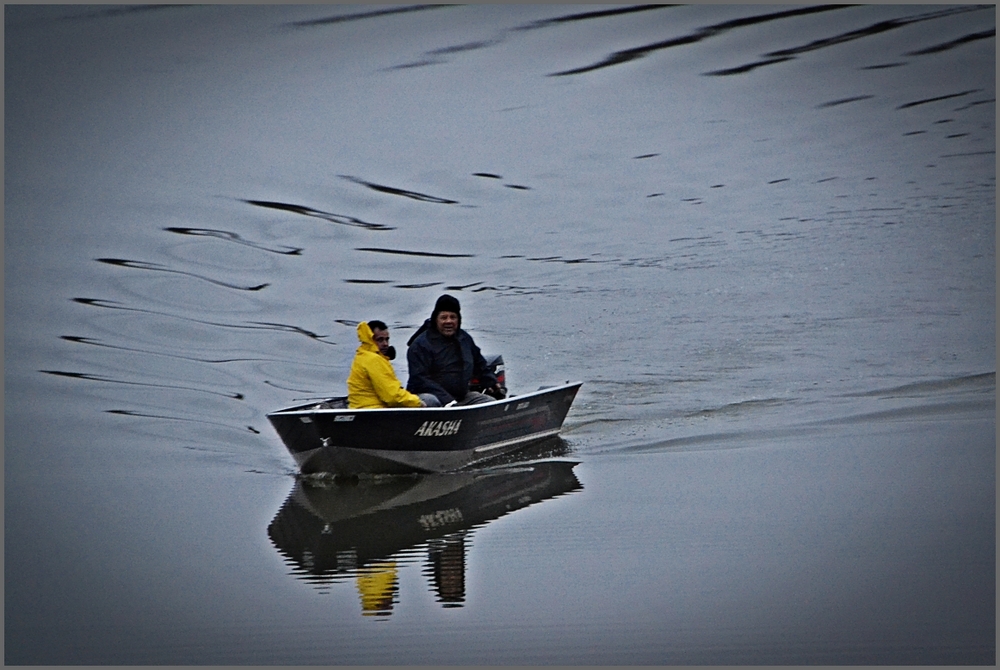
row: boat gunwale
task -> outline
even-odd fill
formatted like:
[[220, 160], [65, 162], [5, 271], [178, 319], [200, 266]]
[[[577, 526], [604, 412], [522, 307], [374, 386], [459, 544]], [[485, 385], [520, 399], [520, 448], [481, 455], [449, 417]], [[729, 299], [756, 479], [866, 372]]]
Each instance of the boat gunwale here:
[[390, 412], [404, 411], [408, 412], [417, 411], [421, 412], [445, 410], [450, 412], [455, 411], [464, 411], [489, 408], [498, 404], [519, 401], [542, 394], [582, 386], [583, 381], [577, 381], [540, 388], [534, 391], [501, 399], [495, 399], [485, 403], [466, 405], [454, 405], [446, 407], [395, 407], [373, 408], [319, 408], [314, 405], [302, 405], [275, 411], [267, 414], [266, 417], [277, 416], [289, 416], [323, 414], [344, 414]]

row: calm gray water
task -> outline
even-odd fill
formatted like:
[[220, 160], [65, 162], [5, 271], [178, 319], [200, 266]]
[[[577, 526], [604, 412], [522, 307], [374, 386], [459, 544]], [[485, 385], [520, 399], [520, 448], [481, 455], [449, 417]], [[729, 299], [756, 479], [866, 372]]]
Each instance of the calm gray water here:
[[[7, 5], [5, 9], [5, 661], [9, 664], [808, 664], [995, 664], [995, 193], [995, 6], [602, 6], [598, 5], [89, 7]], [[568, 380], [584, 381], [561, 438], [519, 456], [536, 465], [350, 487], [305, 487], [264, 414], [299, 401], [343, 394], [359, 319], [385, 319], [400, 347], [446, 290], [462, 300], [464, 325], [487, 353], [503, 353], [513, 393]]]

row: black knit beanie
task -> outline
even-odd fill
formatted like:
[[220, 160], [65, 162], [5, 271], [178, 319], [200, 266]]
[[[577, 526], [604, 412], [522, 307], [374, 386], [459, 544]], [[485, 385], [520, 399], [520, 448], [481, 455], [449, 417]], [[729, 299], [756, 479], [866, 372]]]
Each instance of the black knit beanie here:
[[436, 319], [439, 313], [443, 311], [452, 312], [458, 314], [459, 318], [459, 328], [461, 325], [461, 319], [460, 304], [458, 300], [449, 294], [443, 294], [437, 299], [431, 318], [431, 324], [436, 328]]

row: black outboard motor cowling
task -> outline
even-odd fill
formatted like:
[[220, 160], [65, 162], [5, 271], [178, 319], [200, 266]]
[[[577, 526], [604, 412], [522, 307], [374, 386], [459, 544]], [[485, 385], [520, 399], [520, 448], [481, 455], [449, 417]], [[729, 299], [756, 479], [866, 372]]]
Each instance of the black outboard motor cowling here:
[[[495, 355], [484, 355], [488, 369], [494, 374], [500, 387], [505, 395], [507, 390], [506, 383], [504, 362], [501, 354]], [[478, 378], [474, 377], [470, 382], [470, 391], [485, 392], [485, 388]]]

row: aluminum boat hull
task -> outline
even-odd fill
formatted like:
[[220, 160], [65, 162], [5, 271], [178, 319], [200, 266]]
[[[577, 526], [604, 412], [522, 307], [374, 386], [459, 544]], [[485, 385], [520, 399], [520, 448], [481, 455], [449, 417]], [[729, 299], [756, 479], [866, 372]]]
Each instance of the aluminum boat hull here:
[[582, 382], [569, 382], [529, 393], [483, 404], [442, 408], [411, 408], [359, 409], [329, 408], [334, 402], [298, 406], [270, 413], [267, 417], [304, 474], [328, 473], [337, 475], [433, 473], [455, 471], [558, 433]]

